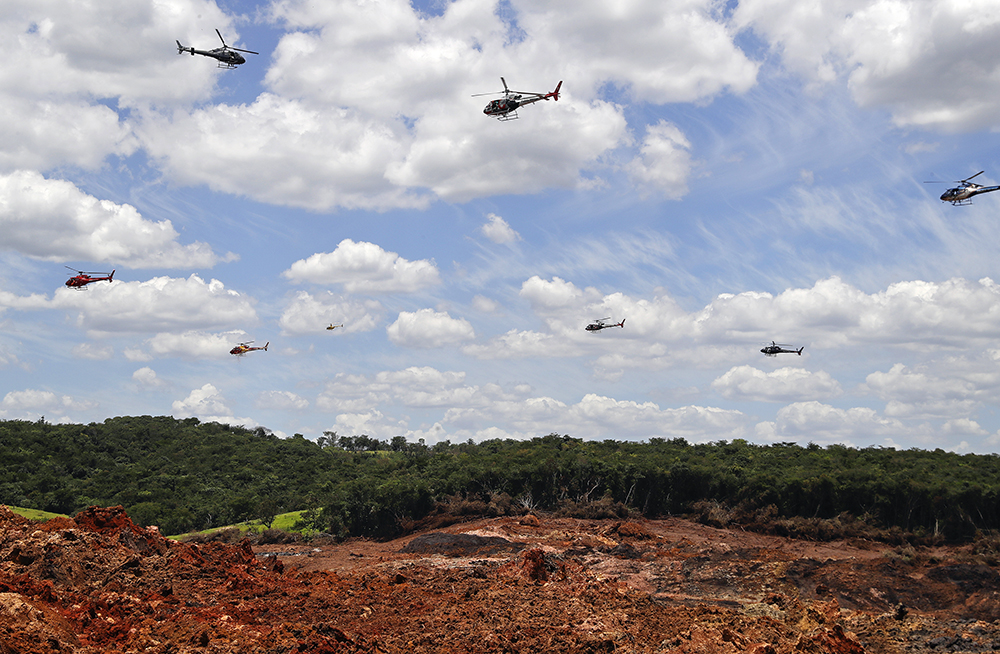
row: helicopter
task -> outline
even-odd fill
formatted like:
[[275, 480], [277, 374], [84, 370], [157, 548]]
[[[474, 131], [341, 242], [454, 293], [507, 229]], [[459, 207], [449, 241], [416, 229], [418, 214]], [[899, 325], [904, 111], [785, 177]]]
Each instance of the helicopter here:
[[765, 356], [773, 357], [780, 353], [795, 353], [801, 356], [804, 346], [797, 349], [783, 349], [786, 347], [793, 348], [793, 346], [785, 344], [776, 344], [773, 340], [771, 344], [766, 346], [760, 350]]
[[[990, 186], [983, 186], [969, 181], [986, 171], [981, 171], [976, 174], [956, 182], [960, 186], [946, 190], [940, 197], [942, 201], [951, 203], [955, 206], [971, 205], [973, 196], [998, 190], [1000, 190], [1000, 185]], [[944, 183], [942, 182], [930, 181], [924, 183]]]
[[325, 329], [329, 330], [333, 330], [339, 327], [344, 327], [344, 324], [337, 325], [331, 324]]
[[[68, 269], [77, 273], [77, 275], [70, 277], [65, 284], [68, 287], [84, 290], [87, 284], [94, 282], [107, 280], [109, 283], [113, 281], [114, 269], [111, 273], [97, 272], [84, 272], [66, 266]], [[101, 277], [93, 277], [90, 275], [105, 275]]]
[[608, 324], [604, 321], [610, 320], [610, 317], [600, 319], [596, 319], [593, 323], [586, 325], [586, 331], [595, 332], [611, 327], [619, 327], [623, 328], [624, 326], [625, 319], [618, 323]]
[[[484, 109], [483, 113], [488, 116], [494, 116], [501, 121], [513, 120], [518, 118], [516, 110], [520, 107], [540, 101], [552, 99], [558, 101], [562, 80], [558, 83], [554, 91], [550, 93], [539, 93], [512, 91], [508, 87], [503, 77], [501, 77], [504, 89], [502, 99], [496, 99], [489, 102]], [[487, 95], [499, 94], [501, 92], [475, 94], [471, 97], [477, 97]]]
[[269, 344], [269, 341], [262, 347], [252, 347], [253, 340], [248, 342], [244, 342], [239, 344], [230, 350], [230, 354], [241, 357], [252, 351], [262, 350], [266, 352]]
[[193, 56], [197, 54], [217, 59], [219, 68], [233, 69], [246, 61], [244, 57], [237, 53], [242, 52], [253, 54], [260, 54], [257, 52], [231, 47], [226, 44], [218, 29], [215, 30], [223, 44], [223, 47], [207, 51], [197, 50], [195, 48], [182, 46], [180, 42], [176, 41], [178, 49], [178, 54], [188, 52]]

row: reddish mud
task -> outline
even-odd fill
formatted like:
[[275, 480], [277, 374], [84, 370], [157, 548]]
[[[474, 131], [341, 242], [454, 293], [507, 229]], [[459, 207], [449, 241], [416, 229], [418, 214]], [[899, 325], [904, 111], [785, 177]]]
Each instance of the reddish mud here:
[[245, 653], [310, 652], [460, 653], [734, 653], [989, 652], [1000, 650], [1000, 574], [962, 549], [911, 552], [869, 542], [814, 543], [715, 529], [676, 519], [652, 521], [596, 521], [535, 517], [489, 519], [427, 531], [389, 542], [353, 541], [331, 546], [176, 543], [133, 524], [121, 508], [89, 509], [75, 518], [32, 523], [0, 507], [0, 654], [56, 652]]

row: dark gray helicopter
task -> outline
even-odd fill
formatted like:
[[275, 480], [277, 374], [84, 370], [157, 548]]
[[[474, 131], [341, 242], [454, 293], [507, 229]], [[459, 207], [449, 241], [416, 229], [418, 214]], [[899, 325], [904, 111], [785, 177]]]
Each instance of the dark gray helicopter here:
[[218, 29], [215, 30], [223, 44], [223, 47], [207, 51], [199, 50], [192, 47], [186, 47], [181, 45], [177, 40], [178, 54], [182, 54], [188, 52], [193, 56], [197, 54], [217, 59], [219, 68], [233, 69], [246, 61], [244, 57], [237, 53], [242, 52], [256, 55], [260, 53], [257, 52], [231, 47], [226, 44]]
[[793, 346], [785, 344], [776, 344], [773, 340], [770, 345], [766, 346], [760, 350], [765, 356], [773, 357], [780, 353], [794, 353], [801, 356], [804, 346], [797, 349], [784, 349], [784, 347], [792, 348]]
[[[969, 181], [986, 171], [980, 171], [980, 172], [962, 180], [957, 181], [958, 187], [948, 189], [939, 197], [942, 201], [951, 203], [955, 206], [971, 205], [973, 196], [998, 190], [1000, 190], [1000, 185], [990, 186], [983, 186]], [[927, 183], [945, 183], [932, 181]]]
[[[520, 107], [540, 101], [552, 99], [558, 101], [562, 80], [558, 83], [554, 91], [550, 93], [538, 93], [513, 91], [509, 89], [503, 77], [500, 77], [504, 87], [503, 98], [490, 101], [486, 106], [483, 113], [489, 116], [494, 116], [501, 121], [513, 120], [518, 118], [516, 110]], [[473, 94], [472, 98], [486, 95], [494, 95], [501, 92]]]
[[624, 326], [625, 319], [624, 319], [618, 323], [607, 324], [606, 321], [612, 319], [609, 317], [598, 319], [586, 326], [585, 330], [592, 332], [600, 331], [600, 330], [611, 327], [619, 327], [623, 328]]

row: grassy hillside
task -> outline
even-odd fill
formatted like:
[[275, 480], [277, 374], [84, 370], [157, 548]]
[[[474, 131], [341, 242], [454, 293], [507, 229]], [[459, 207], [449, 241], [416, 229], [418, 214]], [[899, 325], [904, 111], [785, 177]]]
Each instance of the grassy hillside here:
[[308, 533], [312, 529], [300, 527], [301, 519], [306, 512], [305, 510], [281, 513], [275, 517], [273, 522], [269, 527], [258, 519], [208, 529], [170, 536], [170, 538], [179, 540], [192, 537], [207, 536], [213, 533], [226, 530], [236, 530], [243, 533], [260, 533], [268, 529], [273, 529], [293, 533]]
[[40, 510], [14, 506], [6, 506], [14, 513], [35, 521], [45, 521], [57, 517], [67, 517], [63, 514], [60, 514], [43, 511]]

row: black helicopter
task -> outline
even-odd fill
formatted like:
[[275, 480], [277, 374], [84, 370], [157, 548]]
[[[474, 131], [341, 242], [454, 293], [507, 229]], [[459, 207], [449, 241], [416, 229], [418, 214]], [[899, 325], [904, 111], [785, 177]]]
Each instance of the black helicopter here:
[[[942, 201], [951, 203], [955, 206], [971, 205], [973, 196], [998, 190], [1000, 190], [1000, 185], [990, 186], [983, 186], [969, 181], [986, 171], [980, 171], [980, 172], [962, 180], [957, 181], [958, 187], [948, 189], [939, 197]], [[944, 183], [931, 181], [926, 183]]]
[[245, 58], [238, 52], [243, 52], [251, 54], [260, 54], [257, 52], [231, 47], [226, 44], [218, 29], [215, 30], [223, 44], [223, 47], [207, 51], [199, 50], [192, 47], [188, 47], [182, 46], [180, 42], [176, 41], [179, 55], [188, 52], [193, 56], [197, 54], [217, 59], [219, 68], [233, 69], [237, 66], [246, 62]]
[[797, 349], [783, 349], [786, 347], [793, 348], [793, 346], [785, 344], [776, 344], [773, 340], [771, 344], [766, 346], [759, 351], [766, 356], [773, 357], [780, 353], [794, 353], [801, 356], [804, 346]]
[[610, 320], [610, 316], [605, 318], [599, 319], [585, 327], [586, 331], [594, 332], [611, 327], [619, 327], [623, 328], [624, 326], [625, 319], [618, 323], [609, 324], [604, 321]]
[[[552, 99], [558, 101], [562, 80], [558, 83], [554, 91], [550, 93], [538, 93], [513, 91], [509, 89], [503, 77], [500, 77], [504, 87], [503, 98], [490, 101], [486, 106], [483, 113], [489, 116], [494, 116], [501, 121], [513, 120], [518, 118], [516, 110], [520, 107], [540, 101]], [[475, 94], [471, 97], [497, 94], [501, 92]]]

